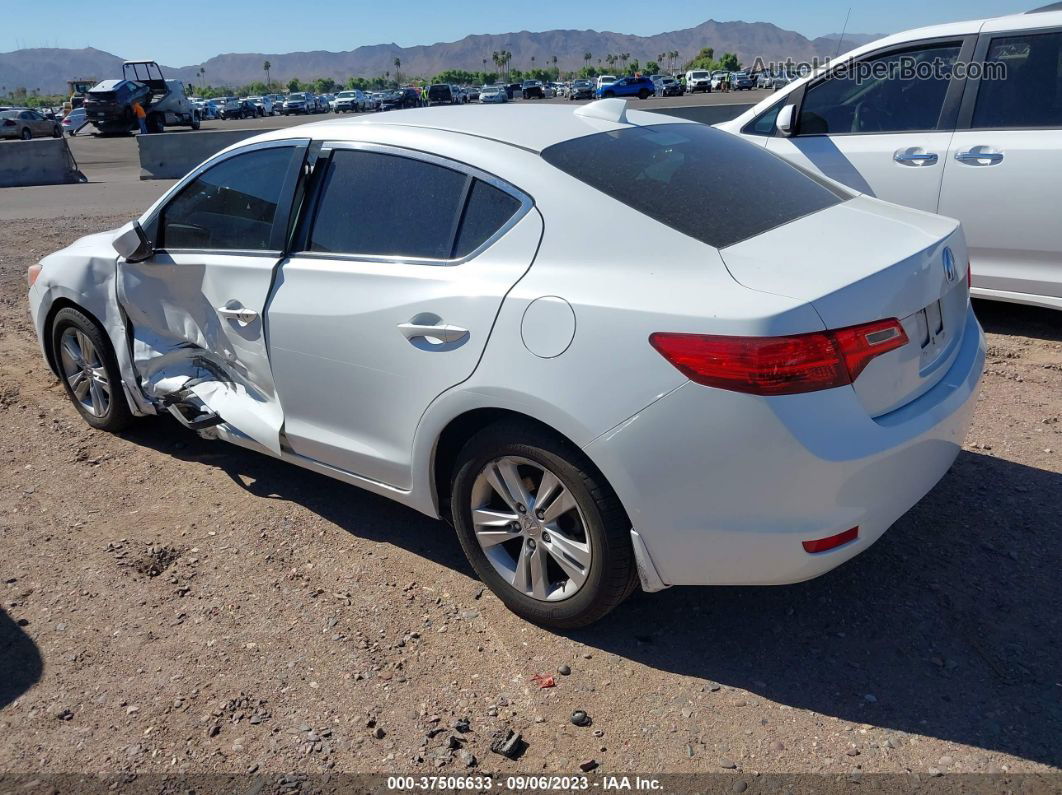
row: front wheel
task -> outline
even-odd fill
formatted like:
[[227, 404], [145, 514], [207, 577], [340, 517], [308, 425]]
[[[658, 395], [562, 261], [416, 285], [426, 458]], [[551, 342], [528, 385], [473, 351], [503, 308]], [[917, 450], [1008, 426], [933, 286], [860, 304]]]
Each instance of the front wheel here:
[[65, 390], [83, 419], [92, 427], [109, 432], [121, 431], [130, 424], [132, 417], [123, 393], [120, 373], [109, 341], [98, 326], [79, 310], [67, 306], [58, 312], [52, 324], [52, 348], [56, 365]]
[[481, 580], [515, 613], [532, 622], [557, 629], [570, 629], [592, 624], [620, 604], [637, 584], [637, 569], [631, 544], [629, 522], [615, 494], [578, 448], [562, 438], [528, 423], [503, 421], [483, 430], [468, 442], [458, 456], [451, 494], [453, 520], [462, 547]]

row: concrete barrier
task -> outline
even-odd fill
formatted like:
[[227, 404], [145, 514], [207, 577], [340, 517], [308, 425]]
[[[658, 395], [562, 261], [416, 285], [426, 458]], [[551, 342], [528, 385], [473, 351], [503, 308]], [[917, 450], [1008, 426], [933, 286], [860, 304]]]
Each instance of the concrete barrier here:
[[268, 129], [239, 129], [219, 131], [184, 131], [145, 135], [137, 135], [137, 139], [141, 169], [140, 179], [179, 179], [211, 156], [231, 145], [248, 138], [272, 131]]
[[86, 182], [86, 178], [79, 170], [65, 139], [47, 139], [4, 142], [0, 144], [0, 187], [18, 187]]
[[679, 117], [710, 125], [730, 120], [738, 116], [752, 106], [751, 104], [716, 104], [714, 105], [683, 106], [644, 108], [650, 111]]

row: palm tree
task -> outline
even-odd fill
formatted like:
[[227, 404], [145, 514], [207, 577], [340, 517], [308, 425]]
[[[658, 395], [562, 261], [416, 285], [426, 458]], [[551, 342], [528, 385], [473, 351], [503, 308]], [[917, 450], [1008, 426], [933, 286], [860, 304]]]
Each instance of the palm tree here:
[[670, 54], [672, 61], [671, 69], [673, 70], [677, 67], [677, 63], [679, 56], [679, 50], [673, 50]]
[[271, 92], [271, 85], [270, 74], [271, 64], [269, 60], [266, 60], [263, 65], [263, 68], [266, 73], [267, 81], [267, 92]]
[[401, 60], [399, 57], [395, 57], [393, 63], [395, 67], [396, 71], [396, 82], [401, 86], [401, 75], [400, 70], [401, 64]]
[[592, 54], [589, 50], [583, 53], [583, 57], [585, 68], [589, 68], [592, 58]]
[[533, 72], [535, 67], [535, 56], [532, 55], [530, 59], [531, 66], [529, 71]]
[[626, 66], [628, 61], [630, 57], [630, 53], [622, 53], [619, 57], [622, 62], [624, 67], [624, 71], [626, 71]]

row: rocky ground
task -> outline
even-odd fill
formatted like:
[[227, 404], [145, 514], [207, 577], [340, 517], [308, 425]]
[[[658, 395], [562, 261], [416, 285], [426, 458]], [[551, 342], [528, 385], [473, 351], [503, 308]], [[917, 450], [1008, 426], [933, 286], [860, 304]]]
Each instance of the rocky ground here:
[[[54, 222], [12, 221], [0, 227], [0, 739], [0, 771], [179, 772], [576, 772], [584, 762], [609, 772], [919, 772], [1057, 772], [1062, 764], [1062, 576], [1062, 314], [1005, 305], [978, 305], [990, 342], [985, 382], [968, 442], [945, 480], [866, 554], [817, 581], [777, 588], [684, 588], [635, 597], [596, 627], [562, 636], [517, 620], [473, 578], [448, 527], [346, 485], [184, 431], [169, 420], [149, 420], [120, 437], [95, 432], [81, 422], [39, 355], [27, 315], [25, 266], [78, 236], [127, 220], [98, 215]], [[527, 745], [516, 761], [490, 751], [493, 734], [516, 731]], [[556, 686], [541, 689], [530, 677], [552, 674]], [[589, 726], [571, 723], [575, 709], [589, 714]]]

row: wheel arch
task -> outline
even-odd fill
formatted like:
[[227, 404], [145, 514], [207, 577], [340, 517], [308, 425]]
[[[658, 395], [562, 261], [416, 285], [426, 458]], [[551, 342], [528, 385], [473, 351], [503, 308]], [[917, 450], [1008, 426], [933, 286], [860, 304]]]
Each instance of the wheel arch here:
[[629, 524], [629, 515], [618, 494], [601, 469], [585, 450], [570, 435], [559, 430], [551, 424], [522, 411], [494, 406], [482, 406], [468, 410], [451, 418], [437, 435], [432, 449], [429, 470], [431, 497], [437, 515], [445, 521], [450, 522], [449, 500], [454, 466], [461, 449], [473, 436], [488, 426], [504, 420], [518, 421], [558, 437], [579, 453], [593, 469], [596, 476], [615, 494]]
[[97, 317], [89, 310], [71, 299], [64, 297], [58, 297], [52, 303], [43, 322], [41, 335], [42, 345], [47, 363], [55, 376], [60, 378], [58, 363], [55, 353], [52, 330], [56, 316], [63, 308], [72, 308], [81, 313], [97, 326], [106, 339], [110, 339], [103, 325]]

